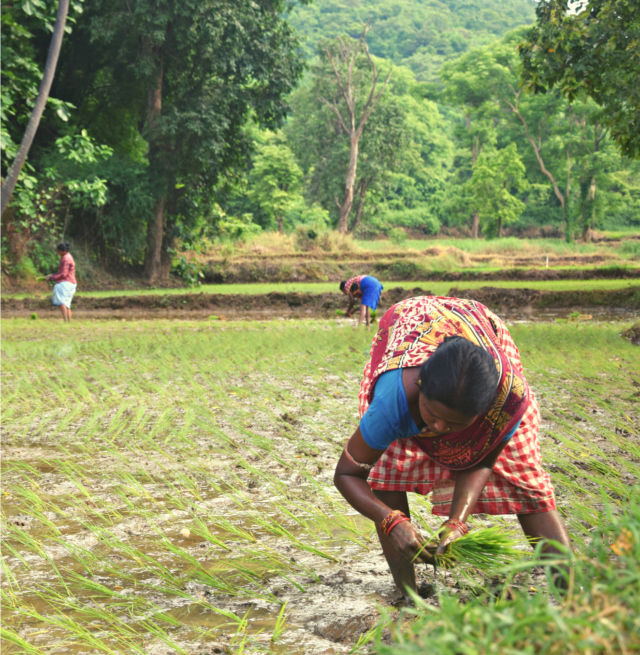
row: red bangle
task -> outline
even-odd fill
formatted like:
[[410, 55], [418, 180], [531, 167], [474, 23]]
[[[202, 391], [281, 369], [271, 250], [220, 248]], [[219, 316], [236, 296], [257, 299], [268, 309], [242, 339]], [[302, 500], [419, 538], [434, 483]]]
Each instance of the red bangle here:
[[409, 518], [405, 516], [399, 518], [394, 522], [390, 525], [386, 532], [386, 535], [389, 536], [392, 530], [399, 524], [403, 522], [408, 521], [410, 522], [410, 518]]
[[402, 511], [398, 510], [393, 510], [381, 521], [380, 527], [381, 531], [388, 535], [388, 529], [391, 523], [393, 523], [396, 519], [400, 517], [404, 517], [406, 515]]
[[467, 526], [462, 521], [455, 519], [449, 519], [442, 524], [441, 528], [448, 527], [446, 526], [452, 527], [460, 531], [464, 535], [468, 534], [469, 530]]

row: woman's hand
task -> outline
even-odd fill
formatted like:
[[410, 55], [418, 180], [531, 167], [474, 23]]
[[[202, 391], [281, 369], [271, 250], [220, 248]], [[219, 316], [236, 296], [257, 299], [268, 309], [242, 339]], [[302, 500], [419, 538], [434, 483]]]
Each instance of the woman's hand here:
[[441, 538], [436, 550], [436, 555], [442, 555], [446, 550], [450, 543], [463, 536], [464, 533], [460, 530], [452, 526], [446, 526], [444, 530], [440, 534]]
[[44, 280], [49, 281], [51, 276], [50, 274], [45, 276], [44, 275]]
[[419, 533], [409, 521], [403, 521], [394, 528], [389, 535], [394, 545], [403, 556], [409, 561], [421, 562], [427, 564], [434, 564], [433, 550], [427, 550], [427, 545]]

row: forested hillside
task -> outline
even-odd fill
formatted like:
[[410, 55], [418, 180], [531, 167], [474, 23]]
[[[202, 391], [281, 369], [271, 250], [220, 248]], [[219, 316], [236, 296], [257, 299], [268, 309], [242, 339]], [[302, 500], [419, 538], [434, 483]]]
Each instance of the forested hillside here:
[[[636, 129], [626, 120], [612, 130], [610, 120], [619, 114], [605, 110], [586, 94], [551, 86], [547, 93], [529, 93], [522, 84], [520, 44], [531, 38], [534, 5], [523, 0], [396, 0], [320, 0], [288, 10], [284, 0], [193, 0], [178, 4], [145, 0], [103, 0], [84, 6], [72, 4], [60, 58], [43, 118], [3, 220], [2, 267], [9, 277], [32, 278], [56, 265], [52, 244], [69, 239], [99, 266], [130, 267], [151, 281], [166, 280], [172, 270], [192, 282], [198, 273], [187, 252], [245, 240], [270, 229], [296, 234], [302, 243], [334, 229], [363, 238], [386, 237], [401, 245], [408, 236], [428, 238], [443, 234], [491, 238], [503, 235], [560, 237], [589, 240], [594, 229], [640, 230], [640, 163], [623, 155], [613, 138]], [[57, 3], [23, 1], [3, 6], [2, 175], [6, 175], [22, 138], [44, 68]], [[617, 57], [627, 74], [621, 78], [610, 65], [612, 92], [600, 92], [599, 103], [631, 85], [636, 60], [624, 53]], [[542, 77], [528, 64], [539, 87]]]
[[291, 23], [304, 38], [305, 51], [309, 57], [316, 55], [318, 44], [339, 34], [346, 34], [355, 38], [359, 37], [365, 24], [370, 23], [373, 27], [368, 39], [371, 51], [375, 55], [408, 67], [422, 80], [433, 80], [443, 62], [457, 57], [471, 48], [486, 44], [502, 36], [508, 31], [519, 26], [534, 23], [534, 4], [528, 0], [433, 0], [426, 2], [418, 0], [317, 0], [306, 6], [298, 5], [292, 13]]

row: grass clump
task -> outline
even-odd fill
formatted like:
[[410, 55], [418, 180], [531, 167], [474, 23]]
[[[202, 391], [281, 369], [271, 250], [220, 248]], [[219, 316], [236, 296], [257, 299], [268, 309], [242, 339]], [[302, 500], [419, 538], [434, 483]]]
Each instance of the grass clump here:
[[611, 523], [601, 526], [583, 556], [577, 556], [569, 563], [566, 593], [552, 589], [551, 596], [539, 593], [530, 596], [528, 584], [511, 590], [510, 599], [488, 595], [472, 599], [464, 605], [455, 595], [444, 593], [439, 596], [439, 610], [416, 597], [416, 608], [405, 608], [391, 630], [391, 635], [383, 641], [390, 614], [386, 612], [378, 629], [376, 655], [468, 655], [515, 653], [558, 655], [594, 655], [598, 653], [635, 653], [640, 645], [640, 555], [640, 495], [636, 489], [626, 514], [618, 519], [609, 514], [606, 518]]

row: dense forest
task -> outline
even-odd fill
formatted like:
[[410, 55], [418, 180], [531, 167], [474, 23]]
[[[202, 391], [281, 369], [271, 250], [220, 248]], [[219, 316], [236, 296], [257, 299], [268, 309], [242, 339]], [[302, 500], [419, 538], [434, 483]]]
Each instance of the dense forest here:
[[[49, 270], [55, 262], [52, 245], [63, 238], [86, 250], [99, 264], [138, 266], [153, 283], [184, 263], [176, 253], [222, 241], [245, 240], [264, 230], [294, 231], [308, 237], [333, 228], [365, 238], [387, 237], [401, 244], [407, 234], [430, 236], [446, 233], [489, 238], [507, 234], [590, 239], [593, 229], [640, 230], [640, 166], [621, 107], [634, 107], [626, 100], [610, 112], [606, 106], [608, 83], [621, 87], [620, 77], [602, 81], [602, 99], [577, 80], [543, 79], [556, 64], [537, 60], [542, 40], [552, 38], [535, 21], [535, 5], [525, 0], [395, 0], [320, 0], [290, 7], [282, 0], [189, 0], [176, 4], [159, 0], [101, 0], [89, 3], [72, 2], [60, 58], [44, 115], [2, 223], [2, 263], [5, 274], [27, 277]], [[57, 4], [46, 0], [26, 0], [2, 6], [2, 178], [15, 157], [40, 84]], [[544, 21], [544, 2], [538, 8], [538, 21]], [[556, 56], [553, 46], [545, 48], [547, 58]]]

